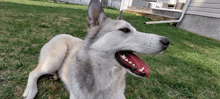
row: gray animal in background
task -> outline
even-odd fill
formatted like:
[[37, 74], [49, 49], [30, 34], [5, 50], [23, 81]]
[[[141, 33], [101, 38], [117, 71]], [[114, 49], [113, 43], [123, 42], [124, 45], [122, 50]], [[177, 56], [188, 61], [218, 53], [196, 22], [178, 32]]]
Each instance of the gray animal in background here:
[[37, 86], [37, 81], [40, 76], [47, 74], [51, 74], [57, 71], [59, 76], [64, 83], [70, 95], [70, 99], [125, 99], [124, 93], [125, 89], [125, 78], [126, 72], [128, 72], [135, 76], [140, 77], [148, 77], [150, 71], [149, 66], [145, 63], [132, 52], [143, 54], [157, 54], [163, 52], [168, 46], [170, 41], [167, 38], [153, 34], [139, 32], [129, 23], [123, 20], [122, 19], [122, 12], [118, 18], [114, 20], [108, 17], [103, 10], [99, 1], [100, 0], [91, 0], [91, 1], [88, 7], [88, 13], [87, 22], [89, 26], [88, 30], [88, 34], [84, 40], [65, 34], [61, 34], [56, 36], [43, 46], [40, 52], [39, 63], [37, 67], [29, 74], [27, 86], [23, 96], [26, 99], [33, 99], [36, 95], [38, 91]]

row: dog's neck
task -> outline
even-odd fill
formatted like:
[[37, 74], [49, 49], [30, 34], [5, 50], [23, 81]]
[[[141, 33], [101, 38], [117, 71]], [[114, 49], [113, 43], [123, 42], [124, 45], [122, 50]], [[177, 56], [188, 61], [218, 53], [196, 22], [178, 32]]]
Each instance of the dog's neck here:
[[[106, 95], [102, 93], [106, 91], [111, 92], [113, 93], [111, 94], [118, 93], [115, 91], [118, 91], [117, 88], [121, 88], [124, 89], [125, 83], [125, 78], [126, 70], [123, 68], [119, 66], [115, 66], [115, 64], [113, 60], [114, 57], [110, 57], [106, 56], [105, 52], [99, 52], [91, 50], [82, 46], [75, 58], [76, 62], [75, 62], [79, 71], [78, 71], [77, 75], [77, 79], [80, 85], [79, 85], [81, 90], [82, 88], [83, 92], [88, 94], [91, 93], [94, 95], [95, 92], [96, 96], [93, 97], [100, 97], [100, 95], [104, 96]], [[105, 94], [108, 95], [110, 94]]]

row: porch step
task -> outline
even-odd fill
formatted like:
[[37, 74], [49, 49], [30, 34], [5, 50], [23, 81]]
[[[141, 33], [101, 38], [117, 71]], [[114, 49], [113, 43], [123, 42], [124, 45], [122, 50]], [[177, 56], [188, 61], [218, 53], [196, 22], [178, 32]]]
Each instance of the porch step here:
[[181, 16], [181, 12], [183, 11], [179, 10], [171, 9], [157, 8], [152, 8], [154, 9], [145, 7], [141, 7], [127, 6], [129, 7], [125, 10], [128, 12], [131, 11], [145, 14], [149, 14], [150, 15], [163, 17], [171, 19], [177, 19]]

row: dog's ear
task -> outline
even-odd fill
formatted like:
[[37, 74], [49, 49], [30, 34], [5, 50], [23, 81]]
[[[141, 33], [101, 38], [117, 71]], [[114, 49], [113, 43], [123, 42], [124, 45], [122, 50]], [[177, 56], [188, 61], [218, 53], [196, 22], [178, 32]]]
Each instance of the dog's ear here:
[[122, 15], [123, 11], [121, 11], [119, 16], [118, 16], [117, 20], [122, 20]]
[[89, 27], [97, 26], [98, 25], [102, 23], [108, 16], [106, 16], [106, 15], [99, 0], [91, 0], [89, 6], [88, 5], [88, 10], [87, 23]]

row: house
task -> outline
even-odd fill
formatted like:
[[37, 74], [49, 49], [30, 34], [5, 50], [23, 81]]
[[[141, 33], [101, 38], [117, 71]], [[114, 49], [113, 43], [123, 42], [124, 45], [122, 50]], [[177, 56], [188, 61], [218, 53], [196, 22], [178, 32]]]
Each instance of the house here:
[[[147, 1], [148, 2], [153, 0], [122, 0], [122, 6], [124, 2], [125, 3], [124, 6], [121, 7], [121, 9], [129, 9], [133, 11], [140, 12], [157, 15], [158, 16], [169, 17], [175, 20], [170, 21], [166, 21], [156, 22], [155, 23], [178, 22], [177, 25], [177, 27], [194, 33], [204, 36], [220, 40], [220, 0], [156, 0], [157, 4], [156, 6], [148, 6], [148, 8], [152, 8], [151, 9], [150, 11], [146, 11], [149, 9], [143, 8], [143, 6], [147, 7], [145, 1], [146, 2]], [[178, 5], [178, 2], [185, 3], [187, 2], [186, 10], [184, 11], [179, 10], [175, 9], [170, 9], [168, 5], [168, 10], [166, 7], [167, 5], [164, 6], [162, 5], [167, 3]], [[158, 6], [158, 2], [162, 2], [163, 4]], [[137, 1], [140, 1], [138, 4]], [[150, 21], [149, 24], [151, 24]]]
[[212, 38], [219, 40], [220, 40], [220, 0], [192, 0], [189, 6], [183, 19], [180, 23], [177, 24], [177, 27], [185, 30], [190, 31], [194, 33], [196, 33], [200, 35]]
[[126, 12], [133, 13], [138, 15], [142, 15], [151, 19], [156, 20], [167, 20], [176, 19], [180, 18], [183, 7], [186, 1], [187, 0], [122, 0], [120, 10], [122, 10]]
[[[120, 9], [121, 4], [121, 0], [100, 0], [102, 4], [104, 4], [106, 6], [115, 7], [113, 8]], [[55, 1], [59, 1], [69, 3], [74, 3], [78, 4], [89, 5], [90, 0], [53, 0]]]
[[[220, 0], [100, 0], [104, 5], [114, 7], [121, 10], [129, 10], [142, 13], [146, 13], [149, 15], [154, 15], [151, 17], [155, 18], [155, 16], [160, 16], [164, 17], [162, 19], [165, 17], [168, 17], [168, 19], [173, 19], [172, 23], [173, 22], [178, 22], [177, 27], [200, 35], [220, 40]], [[90, 1], [91, 0], [54, 0], [57, 1], [61, 1], [71, 3], [75, 3], [88, 5]], [[184, 11], [182, 11], [182, 9], [185, 3], [188, 5], [184, 7]], [[160, 23], [165, 23], [168, 21], [164, 21], [162, 22], [157, 22]]]

